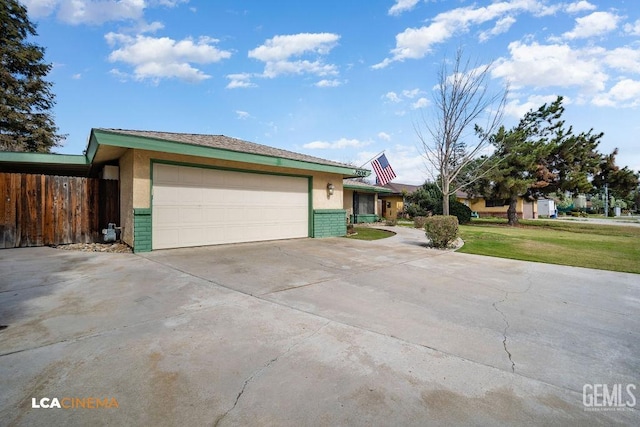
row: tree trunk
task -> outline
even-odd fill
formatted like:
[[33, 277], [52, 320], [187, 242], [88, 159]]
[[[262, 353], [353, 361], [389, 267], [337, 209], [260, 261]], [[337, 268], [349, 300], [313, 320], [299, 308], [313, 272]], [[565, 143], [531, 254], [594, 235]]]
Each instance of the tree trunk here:
[[507, 211], [508, 223], [509, 226], [514, 226], [518, 225], [517, 208], [517, 204], [518, 196], [516, 195], [512, 195], [509, 200], [509, 206]]
[[449, 183], [445, 179], [442, 184], [443, 199], [442, 201], [443, 215], [447, 216], [448, 215], [450, 214], [449, 203]]

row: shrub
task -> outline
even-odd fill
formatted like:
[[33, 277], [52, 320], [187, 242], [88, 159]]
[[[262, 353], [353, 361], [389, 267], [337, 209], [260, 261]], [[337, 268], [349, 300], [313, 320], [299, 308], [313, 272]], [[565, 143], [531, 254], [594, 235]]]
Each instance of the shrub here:
[[426, 219], [428, 217], [420, 216], [415, 216], [414, 219], [414, 228], [416, 228], [420, 229], [424, 228]]
[[[454, 215], [458, 218], [458, 222], [460, 225], [469, 223], [471, 220], [471, 216], [472, 212], [470, 208], [464, 204], [453, 199], [450, 203], [450, 215]], [[442, 209], [440, 209], [440, 213], [442, 213]]]
[[427, 238], [429, 238], [431, 242], [431, 246], [437, 248], [445, 248], [458, 237], [458, 217], [450, 215], [448, 216], [436, 215], [425, 219], [425, 229]]
[[397, 224], [397, 219], [393, 218], [388, 218], [390, 219], [386, 219], [385, 224], [387, 226], [396, 226]]

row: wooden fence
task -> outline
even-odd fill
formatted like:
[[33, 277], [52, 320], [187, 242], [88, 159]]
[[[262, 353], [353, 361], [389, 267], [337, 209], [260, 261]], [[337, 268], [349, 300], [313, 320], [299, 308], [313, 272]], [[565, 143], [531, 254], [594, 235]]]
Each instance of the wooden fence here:
[[119, 198], [118, 181], [90, 178], [44, 175], [0, 173], [0, 248], [54, 245], [72, 243], [88, 243], [101, 240], [101, 229], [106, 227], [109, 222], [119, 223]]

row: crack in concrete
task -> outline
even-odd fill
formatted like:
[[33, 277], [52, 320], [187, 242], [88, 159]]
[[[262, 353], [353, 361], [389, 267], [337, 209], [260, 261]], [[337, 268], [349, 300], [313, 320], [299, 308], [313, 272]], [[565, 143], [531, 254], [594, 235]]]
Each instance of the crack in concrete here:
[[515, 364], [512, 358], [512, 355], [507, 346], [507, 332], [510, 326], [507, 317], [496, 305], [505, 302], [508, 298], [508, 292], [505, 292], [505, 296], [502, 300], [494, 302], [492, 305], [495, 310], [500, 313], [502, 317], [505, 324], [505, 328], [503, 330], [503, 341], [502, 341], [504, 349], [508, 356], [509, 360], [511, 363], [511, 367], [512, 373], [515, 373]]
[[505, 313], [496, 306], [507, 301], [510, 293], [517, 294], [523, 294], [527, 293], [531, 289], [533, 282], [530, 274], [527, 271], [526, 277], [528, 284], [527, 288], [523, 291], [511, 291], [511, 292], [500, 289], [504, 293], [504, 297], [502, 300], [492, 303], [493, 308], [501, 315], [505, 324], [503, 331], [503, 342], [502, 340], [504, 351], [507, 353], [511, 366], [512, 373], [515, 373], [515, 369], [516, 365], [513, 359], [513, 355], [509, 350], [507, 344], [508, 339], [507, 332], [510, 327], [508, 319]]
[[271, 359], [264, 365], [252, 373], [244, 382], [231, 407], [215, 420], [214, 427], [217, 427], [224, 418], [235, 409], [239, 401], [243, 395], [248, 385], [257, 377], [265, 371], [281, 358], [285, 356], [294, 349], [316, 336], [319, 332], [332, 322], [329, 320], [316, 330], [299, 341], [293, 344], [284, 352]]

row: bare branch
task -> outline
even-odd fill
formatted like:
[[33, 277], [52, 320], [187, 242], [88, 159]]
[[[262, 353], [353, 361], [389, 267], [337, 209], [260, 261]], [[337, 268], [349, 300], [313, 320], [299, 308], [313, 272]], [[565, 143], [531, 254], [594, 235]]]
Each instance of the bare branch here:
[[[433, 114], [429, 119], [422, 113], [420, 123], [413, 125], [426, 161], [432, 166], [431, 173], [439, 175], [434, 180], [443, 194], [443, 211], [446, 216], [449, 212], [448, 197], [478, 179], [489, 172], [481, 172], [486, 162], [479, 162], [477, 171], [466, 184], [452, 186], [463, 169], [482, 154], [485, 149], [490, 145], [489, 136], [493, 134], [501, 124], [508, 93], [508, 86], [495, 93], [490, 92], [490, 73], [493, 62], [482, 65], [464, 59], [463, 50], [459, 48], [451, 65], [444, 59], [437, 75], [438, 83], [433, 94]], [[484, 121], [483, 126], [478, 125], [478, 121]], [[475, 142], [469, 143], [472, 138]]]

